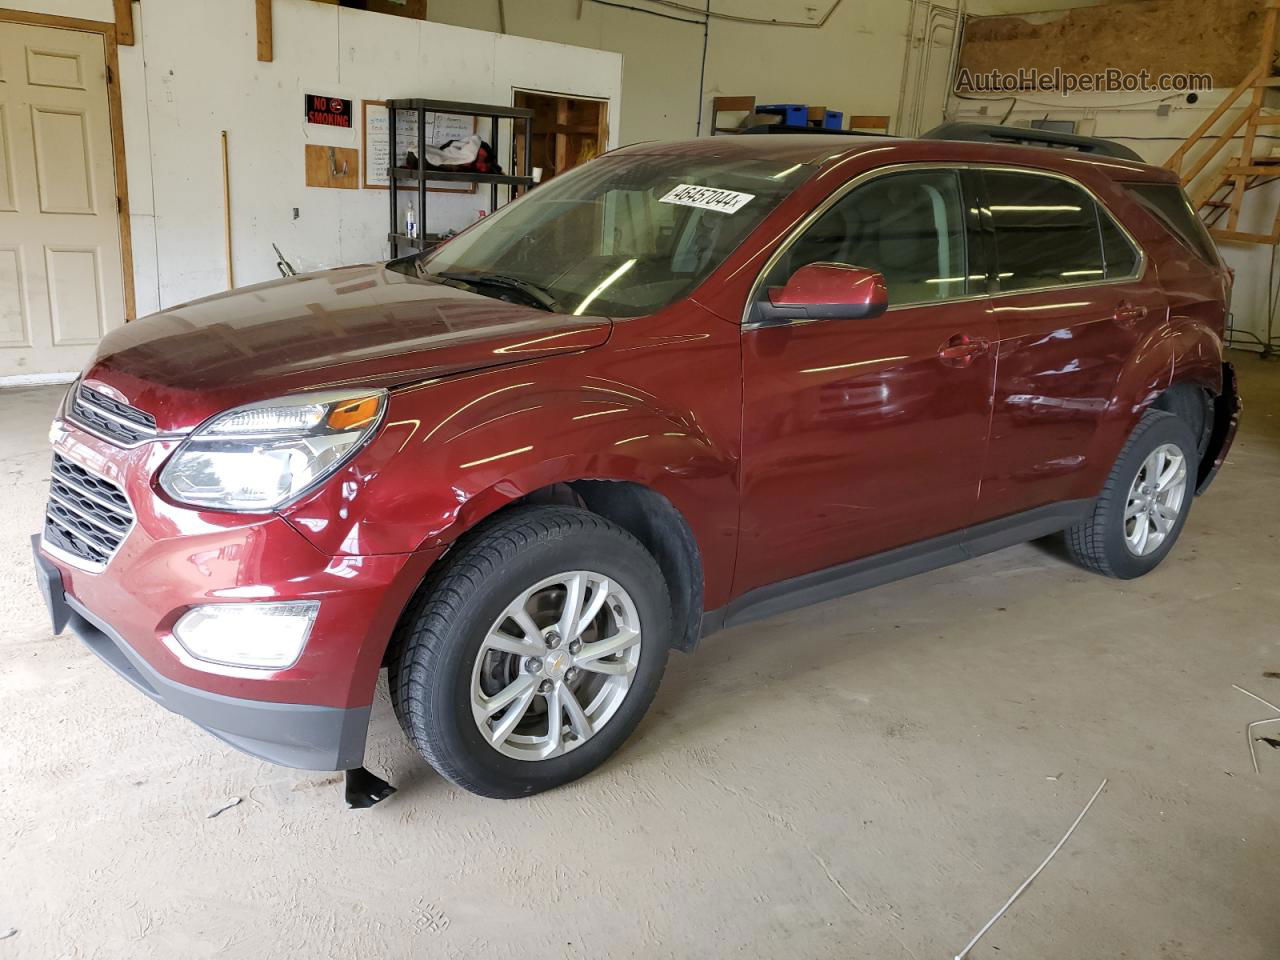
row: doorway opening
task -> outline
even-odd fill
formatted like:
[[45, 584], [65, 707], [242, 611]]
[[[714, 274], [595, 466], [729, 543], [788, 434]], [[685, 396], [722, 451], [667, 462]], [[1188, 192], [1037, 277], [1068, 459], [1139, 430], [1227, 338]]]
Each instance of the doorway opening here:
[[[608, 102], [604, 100], [531, 91], [517, 90], [514, 95], [514, 106], [533, 109], [531, 161], [533, 167], [541, 170], [542, 183], [605, 152], [608, 140]], [[532, 175], [520, 168], [523, 156], [523, 129], [515, 137], [515, 167], [518, 175]]]

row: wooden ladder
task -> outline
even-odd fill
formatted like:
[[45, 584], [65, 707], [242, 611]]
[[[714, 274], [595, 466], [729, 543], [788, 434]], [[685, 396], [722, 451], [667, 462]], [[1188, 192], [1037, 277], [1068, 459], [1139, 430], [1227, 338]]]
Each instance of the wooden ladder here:
[[[1271, 233], [1253, 233], [1239, 230], [1241, 212], [1249, 190], [1280, 178], [1280, 157], [1256, 156], [1254, 152], [1260, 129], [1280, 126], [1280, 115], [1264, 112], [1268, 90], [1280, 87], [1280, 77], [1275, 74], [1276, 47], [1280, 20], [1280, 0], [1266, 0], [1261, 51], [1257, 63], [1242, 81], [1168, 159], [1164, 166], [1179, 174], [1184, 187], [1189, 186], [1211, 162], [1228, 147], [1242, 128], [1244, 132], [1242, 152], [1208, 177], [1191, 194], [1192, 203], [1217, 240], [1274, 245], [1280, 242], [1280, 214], [1278, 210]], [[1189, 166], [1184, 167], [1188, 154], [1209, 132], [1228, 111], [1237, 106], [1247, 95], [1249, 99], [1242, 109]]]

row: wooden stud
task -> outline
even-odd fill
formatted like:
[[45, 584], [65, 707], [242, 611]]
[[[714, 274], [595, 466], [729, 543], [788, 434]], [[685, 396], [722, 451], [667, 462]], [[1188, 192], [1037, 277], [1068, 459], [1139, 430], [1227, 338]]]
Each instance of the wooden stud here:
[[1215, 228], [1210, 228], [1210, 234], [1216, 239], [1227, 241], [1247, 243], [1273, 243], [1271, 234], [1259, 234]]
[[1236, 164], [1230, 164], [1222, 171], [1227, 179], [1238, 176], [1259, 176], [1280, 177], [1280, 168], [1255, 163], [1250, 165]]
[[[1263, 30], [1263, 41], [1258, 63], [1255, 69], [1259, 76], [1259, 83], [1254, 87], [1252, 103], [1253, 108], [1247, 125], [1240, 158], [1246, 166], [1255, 163], [1254, 152], [1258, 129], [1256, 120], [1264, 107], [1267, 89], [1263, 81], [1270, 78], [1275, 54], [1278, 10], [1274, 7], [1268, 7], [1265, 14]], [[1247, 176], [1239, 174], [1235, 177], [1235, 186], [1231, 199], [1231, 207], [1228, 214], [1227, 231], [1236, 231], [1238, 227], [1247, 184]]]
[[273, 40], [272, 7], [271, 0], [256, 0], [257, 56], [259, 62], [273, 62]]
[[[558, 133], [553, 133], [553, 143], [554, 169], [556, 176], [567, 169], [568, 153], [568, 136]], [[556, 97], [556, 126], [565, 128], [568, 124], [568, 99], [561, 97]]]
[[114, 0], [114, 8], [117, 44], [131, 46], [135, 45], [135, 37], [132, 4], [132, 0]]
[[231, 203], [229, 168], [229, 155], [228, 132], [224, 129], [221, 133], [221, 153], [223, 182], [225, 259], [228, 289], [234, 289], [234, 270], [232, 252], [232, 236]]

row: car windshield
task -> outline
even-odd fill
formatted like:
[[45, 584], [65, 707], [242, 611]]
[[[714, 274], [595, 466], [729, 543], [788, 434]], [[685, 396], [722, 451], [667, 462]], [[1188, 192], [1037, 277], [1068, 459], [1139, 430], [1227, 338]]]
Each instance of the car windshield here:
[[467, 286], [479, 293], [575, 315], [636, 316], [652, 313], [688, 294], [730, 254], [762, 219], [815, 168], [801, 164], [680, 156], [626, 155], [598, 159], [555, 178], [414, 263], [418, 276]]

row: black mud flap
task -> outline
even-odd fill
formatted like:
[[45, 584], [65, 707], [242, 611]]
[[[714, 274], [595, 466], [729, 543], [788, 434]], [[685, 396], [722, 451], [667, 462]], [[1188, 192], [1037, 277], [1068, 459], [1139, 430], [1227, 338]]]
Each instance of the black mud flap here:
[[363, 809], [371, 807], [386, 799], [396, 792], [396, 788], [364, 767], [359, 767], [345, 771], [345, 799], [350, 809]]
[[40, 548], [42, 537], [37, 533], [31, 537], [36, 580], [48, 610], [54, 635], [59, 635], [65, 630], [72, 611], [66, 602], [61, 572], [41, 555]]

